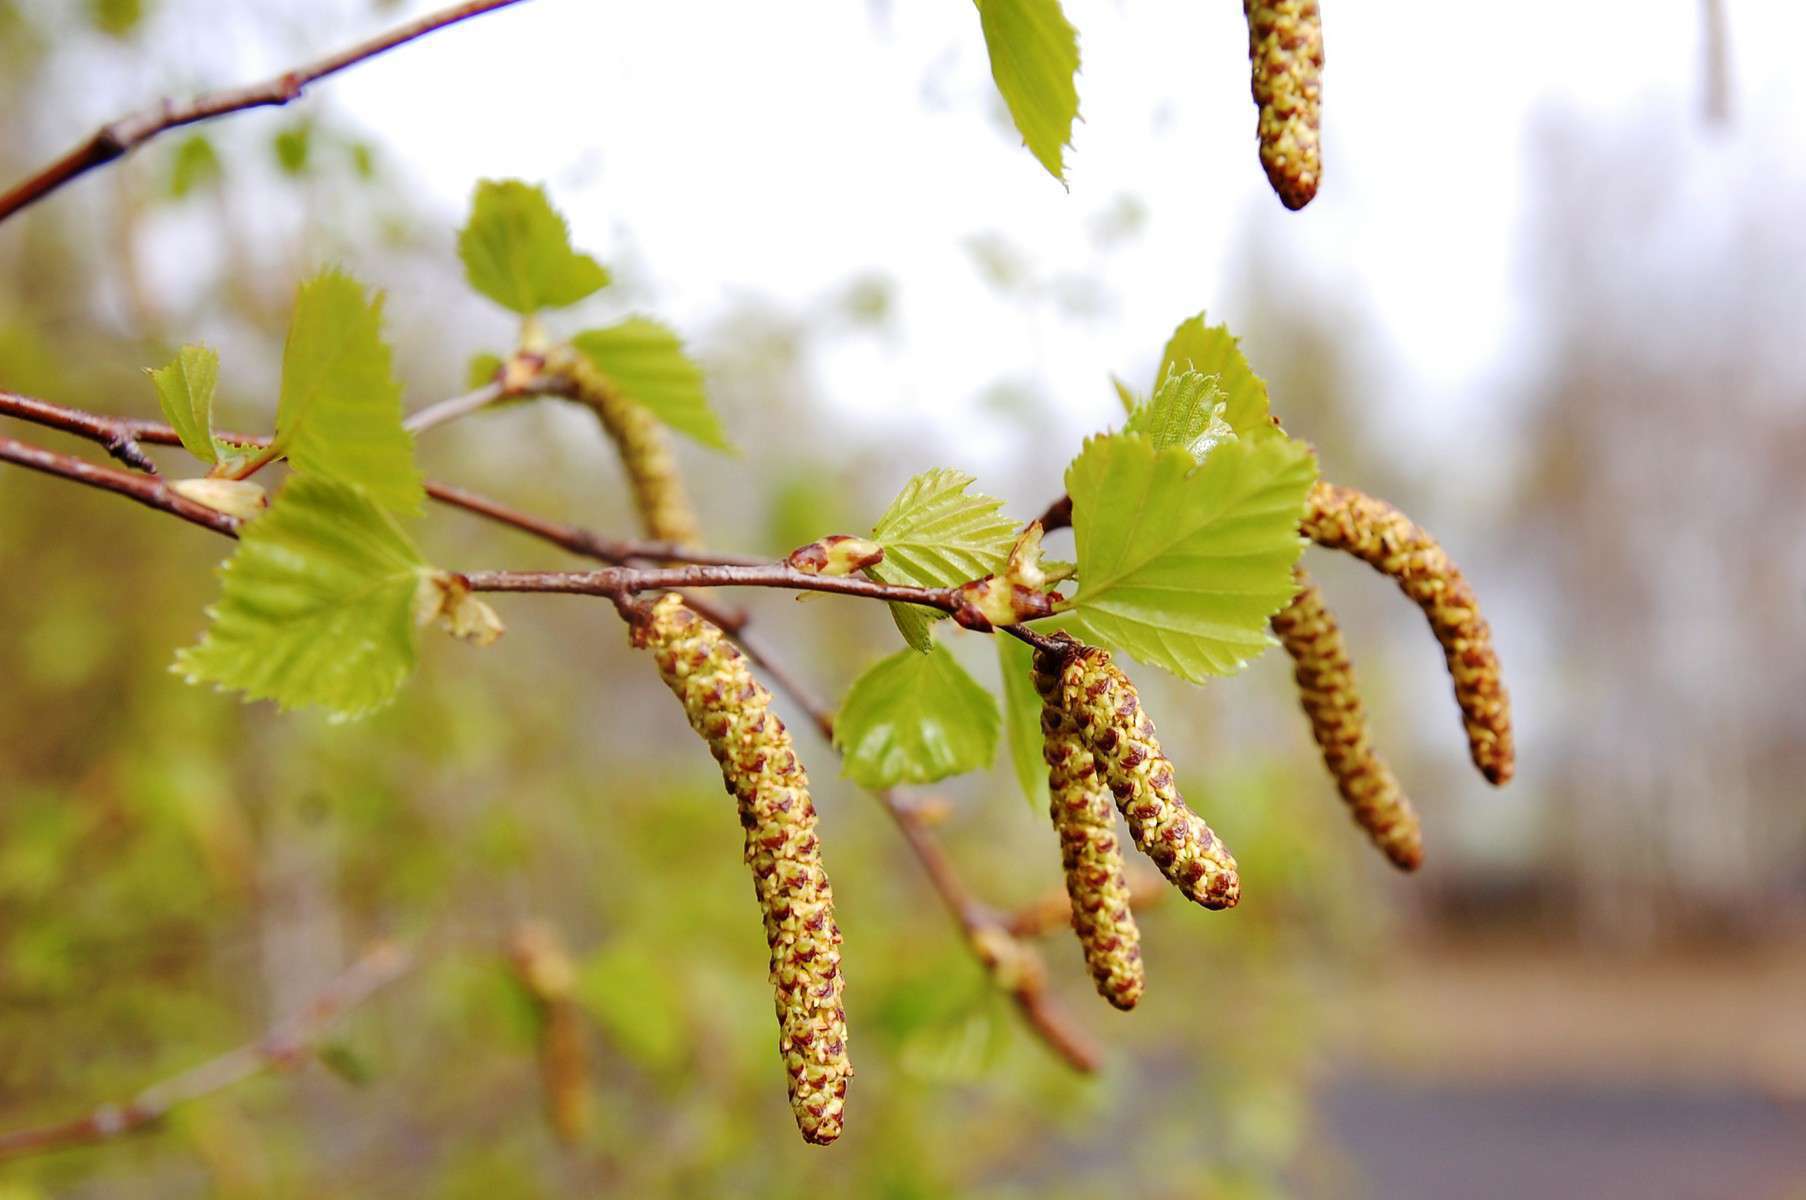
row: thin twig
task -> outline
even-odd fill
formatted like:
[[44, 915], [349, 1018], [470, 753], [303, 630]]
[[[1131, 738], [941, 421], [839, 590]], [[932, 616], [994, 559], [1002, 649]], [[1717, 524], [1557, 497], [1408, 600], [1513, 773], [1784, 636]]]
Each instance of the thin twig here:
[[578, 555], [618, 565], [640, 560], [716, 565], [767, 566], [769, 559], [693, 548], [666, 541], [610, 538], [586, 529], [527, 514], [501, 502], [456, 486], [428, 481], [425, 488], [432, 499], [513, 528]]
[[0, 437], [0, 460], [118, 494], [227, 536], [236, 536], [238, 519], [185, 498], [168, 487], [161, 477], [124, 471], [54, 452], [8, 437]]
[[[426, 493], [435, 501], [501, 523], [577, 554], [620, 565], [638, 560], [723, 565], [754, 566], [767, 565], [770, 559], [687, 547], [664, 541], [609, 538], [581, 528], [533, 516], [500, 502], [455, 485], [426, 481]], [[160, 422], [108, 417], [34, 398], [0, 390], [0, 417], [10, 417], [85, 438], [107, 448], [121, 439], [142, 454], [141, 445], [175, 446], [182, 444], [174, 428]], [[265, 447], [271, 442], [267, 436], [215, 431], [220, 440], [242, 447]], [[80, 461], [53, 456], [64, 462]]]
[[[713, 573], [745, 572], [774, 579], [776, 586], [850, 592], [922, 603], [934, 598], [934, 589], [892, 589], [887, 585], [809, 575], [762, 560], [688, 550], [665, 543], [608, 538], [584, 529], [528, 515], [504, 504], [451, 485], [427, 483], [428, 494], [436, 501], [470, 512], [585, 557], [612, 564], [614, 585], [602, 588], [594, 581], [608, 573], [494, 573], [490, 579], [521, 586], [499, 590], [563, 590], [624, 596], [628, 581], [638, 590], [714, 586]], [[946, 908], [973, 944], [989, 935], [1010, 936], [1006, 921], [968, 890], [920, 811], [892, 789], [872, 793], [890, 815]], [[80, 482], [113, 490], [232, 536], [238, 521], [167, 493], [170, 504], [153, 499], [153, 492], [163, 492], [161, 481], [127, 474], [0, 438], [0, 457]], [[1037, 972], [1030, 971], [1003, 985], [1031, 1028], [1075, 1070], [1096, 1071], [1101, 1053], [1046, 992]], [[809, 717], [826, 741], [833, 743], [833, 715], [749, 628], [746, 614], [698, 595], [686, 595], [686, 603], [730, 634], [753, 660]], [[23, 407], [8, 401], [20, 399], [0, 391], [0, 413], [100, 441], [105, 427], [89, 414], [40, 401]], [[149, 444], [180, 444], [172, 428], [151, 422], [132, 422], [134, 437]], [[626, 564], [686, 557], [707, 560], [688, 568], [632, 571]], [[221, 433], [223, 439], [247, 445], [266, 444], [267, 439]], [[536, 579], [557, 581], [557, 589], [526, 586]], [[5, 454], [7, 445], [20, 447], [24, 456]]]
[[779, 562], [756, 565], [693, 564], [666, 568], [609, 567], [587, 572], [515, 571], [463, 572], [470, 589], [479, 592], [528, 592], [612, 596], [649, 591], [723, 587], [755, 587], [818, 592], [925, 606], [953, 613], [959, 605], [952, 589], [887, 584], [859, 576], [814, 575]]
[[320, 1037], [347, 1012], [410, 969], [412, 956], [394, 943], [382, 942], [371, 948], [296, 1015], [270, 1029], [262, 1038], [145, 1089], [127, 1103], [104, 1105], [86, 1116], [66, 1122], [0, 1135], [0, 1161], [93, 1142], [143, 1129], [163, 1119], [174, 1107], [208, 1096], [268, 1070], [288, 1070], [305, 1060]]
[[505, 394], [501, 383], [491, 383], [469, 393], [437, 402], [411, 414], [404, 420], [403, 425], [409, 432], [417, 434], [484, 409], [500, 400]]
[[9, 391], [0, 391], [0, 414], [55, 427], [83, 436], [105, 448], [110, 455], [128, 466], [155, 475], [158, 467], [146, 455], [139, 443], [145, 439], [143, 424], [136, 421], [73, 410]]
[[522, 0], [467, 0], [408, 23], [335, 54], [255, 84], [204, 93], [184, 101], [165, 100], [111, 122], [54, 161], [0, 195], [0, 222], [91, 170], [115, 160], [167, 130], [252, 108], [285, 105], [302, 95], [306, 86], [443, 28], [516, 3]]

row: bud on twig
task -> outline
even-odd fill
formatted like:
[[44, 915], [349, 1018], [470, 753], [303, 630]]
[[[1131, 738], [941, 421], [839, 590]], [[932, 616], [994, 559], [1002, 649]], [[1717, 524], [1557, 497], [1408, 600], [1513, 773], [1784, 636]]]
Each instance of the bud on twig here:
[[794, 569], [810, 574], [837, 577], [849, 576], [884, 561], [883, 547], [871, 540], [847, 535], [832, 535], [791, 551], [785, 562]]
[[1313, 486], [1301, 531], [1320, 545], [1355, 555], [1390, 577], [1423, 610], [1445, 655], [1468, 739], [1472, 761], [1488, 781], [1499, 786], [1510, 780], [1516, 767], [1509, 704], [1487, 622], [1482, 618], [1473, 590], [1436, 540], [1393, 506], [1357, 490], [1321, 483]]
[[1294, 676], [1323, 759], [1353, 817], [1395, 866], [1410, 872], [1422, 862], [1422, 836], [1417, 814], [1387, 764], [1372, 748], [1364, 709], [1341, 631], [1318, 589], [1301, 567], [1295, 571], [1301, 588], [1289, 606], [1272, 617], [1271, 626], [1296, 664]]
[[173, 480], [168, 484], [172, 490], [186, 499], [243, 520], [249, 520], [261, 514], [269, 506], [264, 487], [254, 481], [209, 477]]
[[652, 651], [660, 673], [720, 764], [728, 789], [736, 798], [745, 835], [745, 859], [752, 870], [771, 952], [770, 973], [793, 1112], [805, 1140], [822, 1145], [840, 1136], [846, 1084], [853, 1071], [848, 1058], [840, 954], [841, 936], [833, 917], [831, 887], [823, 868], [807, 778], [784, 724], [770, 709], [771, 694], [751, 676], [746, 660], [717, 627], [693, 613], [674, 592], [661, 598], [633, 627], [634, 644]]
[[1104, 650], [1070, 644], [1063, 653], [1040, 651], [1035, 662], [1038, 675], [1059, 675], [1061, 706], [1081, 733], [1129, 826], [1134, 842], [1187, 897], [1211, 910], [1231, 908], [1239, 901], [1240, 885], [1236, 862], [1201, 817], [1187, 807], [1177, 788], [1172, 764], [1160, 750], [1153, 723], [1141, 707], [1136, 689]]
[[953, 614], [955, 621], [963, 627], [983, 632], [996, 627], [1006, 627], [1054, 614], [1058, 595], [1048, 590], [1049, 582], [1041, 563], [1043, 527], [1038, 520], [1025, 528], [1012, 547], [1003, 572], [966, 583], [956, 589], [955, 598], [958, 607]]
[[1042, 714], [1043, 754], [1049, 769], [1050, 815], [1060, 842], [1072, 927], [1076, 933], [1100, 995], [1120, 1010], [1133, 1009], [1145, 988], [1145, 972], [1122, 851], [1115, 830], [1115, 811], [1109, 791], [1099, 776], [1093, 754], [1061, 702], [1059, 673], [1037, 669], [1033, 682], [1045, 701]]
[[1323, 34], [1318, 0], [1243, 0], [1248, 25], [1253, 97], [1259, 108], [1258, 129], [1261, 161], [1273, 188], [1288, 209], [1302, 209], [1315, 195], [1321, 175], [1320, 123], [1321, 117], [1321, 76], [1324, 63]]
[[490, 646], [505, 633], [505, 626], [492, 607], [472, 593], [469, 580], [461, 574], [443, 571], [433, 571], [422, 578], [415, 595], [415, 618], [418, 625], [436, 623], [452, 636], [479, 646]]

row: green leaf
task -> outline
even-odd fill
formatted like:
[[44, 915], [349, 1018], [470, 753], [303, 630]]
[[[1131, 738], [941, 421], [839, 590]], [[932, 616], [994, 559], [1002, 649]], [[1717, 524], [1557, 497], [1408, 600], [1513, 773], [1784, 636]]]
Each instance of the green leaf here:
[[359, 486], [297, 473], [287, 482], [268, 513], [241, 526], [239, 549], [221, 566], [222, 591], [202, 641], [178, 653], [175, 668], [191, 683], [207, 682], [243, 693], [248, 700], [271, 699], [284, 709], [320, 706], [342, 720], [362, 716], [388, 703], [415, 665], [416, 595], [430, 572], [398, 523]]
[[271, 145], [279, 167], [285, 174], [298, 177], [307, 172], [311, 158], [312, 128], [310, 122], [302, 121], [277, 132]]
[[418, 514], [424, 505], [423, 483], [413, 457], [413, 438], [402, 426], [401, 387], [392, 374], [390, 352], [381, 335], [381, 297], [367, 298], [362, 286], [348, 276], [329, 269], [301, 285], [285, 348], [275, 445], [299, 472], [326, 475], [365, 487], [373, 500], [401, 514]]
[[1236, 434], [1245, 436], [1275, 431], [1269, 413], [1269, 399], [1265, 382], [1252, 371], [1235, 338], [1231, 336], [1225, 325], [1207, 326], [1201, 313], [1180, 323], [1166, 345], [1155, 383], [1157, 389], [1173, 372], [1189, 370], [1217, 378], [1225, 405], [1223, 416]]
[[[956, 470], [933, 469], [912, 478], [873, 528], [873, 537], [885, 550], [885, 559], [867, 573], [885, 583], [931, 587], [951, 587], [1001, 570], [1019, 527], [1001, 512], [1002, 501], [982, 494], [965, 494], [974, 478]], [[931, 625], [946, 614], [912, 605], [891, 604], [892, 615], [905, 639], [919, 651], [928, 651], [933, 643]]]
[[183, 446], [198, 459], [211, 463], [219, 461], [220, 452], [212, 433], [211, 415], [219, 365], [217, 353], [205, 346], [189, 345], [183, 347], [168, 365], [150, 372], [165, 419], [178, 435]]
[[199, 187], [215, 185], [223, 176], [223, 166], [209, 138], [196, 132], [179, 143], [172, 158], [167, 186], [170, 199], [181, 200]]
[[1079, 66], [1078, 35], [1063, 13], [1058, 0], [976, 0], [996, 84], [1027, 147], [1054, 177], [1064, 182], [1063, 149], [1070, 144], [1072, 125], [1077, 116], [1078, 100], [1075, 79]]
[[1292, 568], [1303, 547], [1298, 528], [1307, 493], [1317, 474], [1309, 447], [1281, 435], [1221, 442], [1200, 465], [1179, 445], [1157, 451], [1144, 435], [1119, 434], [1092, 438], [1067, 471], [1081, 583], [1064, 626], [1080, 638], [1119, 647], [1146, 664], [1160, 666], [1192, 682], [1236, 672], [1270, 643], [1266, 621], [1294, 595]]
[[1049, 802], [1047, 767], [1043, 755], [1043, 738], [1041, 725], [1042, 701], [1033, 684], [1033, 649], [1016, 638], [1000, 635], [993, 638], [997, 648], [1004, 700], [1004, 721], [1014, 770], [1029, 805], [1038, 811], [1046, 810]]
[[480, 389], [496, 381], [496, 377], [504, 365], [504, 360], [498, 355], [488, 352], [480, 352], [472, 356], [467, 365], [466, 376], [466, 387], [473, 391]]
[[591, 257], [573, 250], [565, 218], [552, 206], [543, 188], [514, 180], [480, 182], [474, 192], [471, 216], [459, 236], [459, 250], [471, 287], [510, 310], [528, 316], [543, 309], [567, 307], [591, 295], [609, 282], [608, 272]]
[[1146, 434], [1156, 451], [1181, 445], [1200, 463], [1221, 442], [1234, 439], [1237, 435], [1224, 417], [1226, 402], [1216, 378], [1187, 369], [1174, 369], [1160, 384], [1151, 401], [1134, 409], [1124, 427], [1124, 432]]
[[1114, 390], [1126, 414], [1132, 414], [1146, 401], [1135, 393], [1133, 389], [1113, 373], [1110, 378]]
[[835, 744], [844, 752], [843, 773], [859, 784], [876, 789], [903, 783], [928, 783], [989, 765], [994, 759], [1000, 721], [996, 700], [959, 665], [947, 648], [936, 645], [925, 655], [906, 648], [874, 665], [856, 680], [843, 702], [834, 724]]
[[732, 448], [707, 398], [702, 370], [685, 354], [681, 338], [669, 328], [651, 319], [632, 317], [616, 325], [575, 335], [570, 344], [583, 353], [623, 396], [645, 406], [666, 425], [711, 448], [726, 451]]

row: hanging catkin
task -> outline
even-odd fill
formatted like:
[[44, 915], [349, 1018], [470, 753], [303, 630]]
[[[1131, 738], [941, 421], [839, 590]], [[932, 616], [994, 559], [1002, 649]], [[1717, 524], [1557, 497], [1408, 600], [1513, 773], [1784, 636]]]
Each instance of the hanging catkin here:
[[1296, 664], [1294, 674], [1302, 704], [1325, 763], [1353, 817], [1395, 866], [1407, 871], [1416, 869], [1422, 861], [1422, 836], [1417, 814], [1385, 761], [1372, 748], [1364, 709], [1342, 633], [1319, 590], [1301, 566], [1296, 571], [1300, 589], [1290, 605], [1272, 617], [1271, 626]]
[[559, 383], [562, 393], [594, 410], [615, 445], [628, 478], [643, 528], [650, 538], [692, 546], [700, 541], [699, 521], [676, 465], [668, 435], [645, 406], [621, 396], [585, 355], [565, 345], [548, 350], [544, 370]]
[[840, 1136], [847, 1080], [853, 1072], [848, 1057], [838, 930], [833, 916], [831, 887], [823, 867], [807, 778], [783, 722], [770, 709], [770, 693], [750, 675], [745, 658], [719, 628], [693, 613], [676, 593], [664, 595], [634, 627], [634, 644], [652, 651], [662, 677], [681, 702], [693, 728], [706, 740], [738, 805], [745, 836], [745, 860], [751, 868], [771, 951], [770, 972], [792, 1107], [805, 1140], [824, 1145]]
[[1134, 842], [1187, 897], [1209, 909], [1232, 908], [1239, 900], [1240, 884], [1235, 861], [1201, 817], [1188, 808], [1178, 792], [1171, 762], [1161, 753], [1153, 723], [1141, 707], [1135, 687], [1101, 649], [1070, 644], [1059, 652], [1038, 652], [1036, 672], [1060, 677], [1060, 705], [1079, 730], [1128, 824]]
[[1244, 0], [1244, 12], [1248, 25], [1253, 97], [1259, 109], [1258, 126], [1260, 160], [1275, 191], [1288, 209], [1301, 209], [1314, 197], [1321, 177], [1320, 133], [1322, 72], [1324, 63], [1323, 34], [1318, 0]]
[[1489, 629], [1470, 586], [1433, 537], [1390, 504], [1353, 489], [1318, 482], [1310, 494], [1301, 531], [1320, 545], [1353, 554], [1388, 576], [1423, 610], [1445, 655], [1469, 743], [1471, 760], [1489, 782], [1502, 786], [1515, 771], [1509, 704]]
[[1054, 670], [1035, 672], [1034, 683], [1044, 702], [1042, 715], [1043, 755], [1049, 769], [1050, 815], [1060, 843], [1072, 924], [1100, 995], [1124, 1011], [1135, 1006], [1145, 987], [1145, 974], [1122, 851], [1115, 830], [1115, 810], [1110, 793], [1098, 773], [1094, 757], [1062, 705], [1057, 663]]

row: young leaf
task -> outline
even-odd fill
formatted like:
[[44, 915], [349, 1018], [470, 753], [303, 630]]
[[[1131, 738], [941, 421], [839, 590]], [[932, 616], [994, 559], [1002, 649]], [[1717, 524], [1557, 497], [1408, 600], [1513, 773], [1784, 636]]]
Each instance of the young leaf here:
[[211, 415], [219, 364], [217, 353], [205, 346], [189, 345], [183, 347], [169, 364], [150, 372], [165, 419], [176, 432], [184, 447], [198, 459], [211, 463], [218, 462], [220, 453], [212, 434]]
[[862, 785], [877, 789], [901, 783], [926, 783], [990, 765], [994, 759], [1000, 719], [996, 702], [958, 663], [944, 647], [935, 646], [925, 655], [906, 649], [878, 662], [855, 681], [835, 719], [835, 743], [844, 753], [843, 774]]
[[1224, 417], [1225, 399], [1216, 378], [1186, 369], [1175, 369], [1160, 384], [1151, 401], [1134, 409], [1124, 427], [1124, 432], [1146, 434], [1156, 451], [1180, 445], [1201, 462], [1221, 441], [1234, 439], [1237, 435]]
[[490, 352], [479, 352], [471, 357], [466, 366], [466, 387], [473, 391], [484, 387], [494, 382], [504, 366], [504, 361], [500, 356]]
[[572, 249], [567, 222], [551, 204], [543, 188], [514, 180], [483, 180], [475, 190], [470, 218], [459, 236], [459, 252], [472, 288], [514, 312], [528, 316], [543, 309], [567, 307], [589, 296], [610, 282], [607, 271], [592, 258]]
[[1244, 436], [1271, 432], [1274, 428], [1269, 413], [1269, 400], [1265, 382], [1252, 371], [1235, 338], [1230, 335], [1225, 325], [1207, 326], [1201, 313], [1180, 323], [1166, 344], [1155, 383], [1157, 390], [1173, 372], [1190, 370], [1216, 378], [1225, 405], [1223, 416], [1235, 433]]
[[616, 325], [574, 335], [570, 344], [583, 353], [623, 396], [645, 406], [664, 424], [711, 448], [724, 451], [732, 449], [706, 395], [702, 371], [685, 353], [680, 336], [665, 326], [648, 318], [632, 317]]
[[275, 445], [299, 472], [325, 475], [362, 486], [375, 501], [401, 514], [418, 514], [424, 503], [423, 483], [413, 458], [413, 439], [402, 426], [401, 387], [392, 375], [389, 349], [381, 337], [381, 298], [367, 298], [362, 286], [348, 276], [329, 269], [301, 285], [285, 349]]
[[178, 145], [171, 159], [167, 188], [170, 199], [182, 200], [198, 188], [214, 186], [223, 176], [223, 166], [209, 138], [198, 133], [189, 136]]
[[[867, 572], [882, 582], [905, 585], [950, 587], [1000, 570], [1019, 532], [1015, 523], [1001, 513], [1002, 501], [982, 494], [965, 494], [974, 478], [956, 470], [936, 469], [912, 477], [873, 529], [873, 537], [885, 550], [885, 559]], [[933, 646], [931, 624], [946, 614], [912, 605], [891, 604], [892, 615], [907, 642], [921, 652]]]
[[1033, 651], [1028, 645], [1011, 636], [1000, 635], [993, 638], [997, 648], [1002, 681], [1004, 720], [1013, 767], [1026, 798], [1036, 811], [1044, 811], [1048, 805], [1048, 771], [1043, 755], [1043, 738], [1041, 726], [1042, 701], [1032, 682]]
[[1054, 177], [1064, 182], [1063, 151], [1070, 143], [1072, 126], [1079, 108], [1075, 79], [1079, 66], [1077, 32], [1063, 14], [1059, 0], [976, 0], [994, 79], [1028, 148]]
[[271, 698], [283, 708], [324, 707], [338, 719], [353, 719], [388, 704], [414, 665], [417, 592], [430, 572], [400, 526], [358, 486], [298, 473], [290, 478], [267, 513], [241, 527], [239, 549], [221, 566], [222, 589], [218, 603], [208, 610], [211, 624], [199, 644], [178, 652], [175, 669], [191, 683], [210, 682], [254, 700]]
[[1133, 389], [1118, 377], [1112, 374], [1110, 379], [1118, 399], [1123, 407], [1125, 414], [1132, 414], [1145, 403], [1144, 399], [1136, 394]]
[[1200, 465], [1179, 445], [1157, 451], [1143, 435], [1120, 434], [1092, 438], [1067, 471], [1081, 583], [1065, 625], [1078, 637], [1115, 646], [1193, 682], [1237, 671], [1270, 643], [1266, 622], [1296, 591], [1291, 569], [1303, 546], [1297, 527], [1317, 469], [1308, 447], [1281, 435], [1221, 442]]

